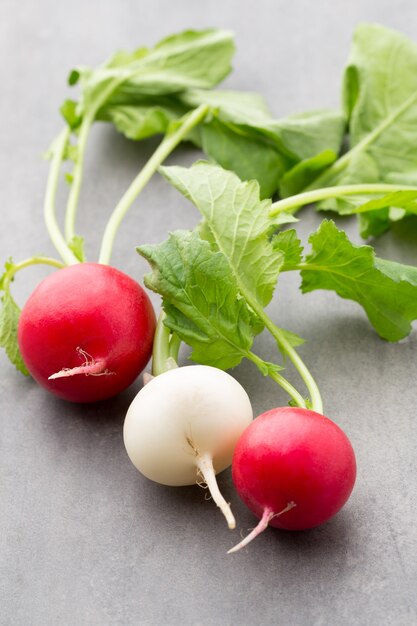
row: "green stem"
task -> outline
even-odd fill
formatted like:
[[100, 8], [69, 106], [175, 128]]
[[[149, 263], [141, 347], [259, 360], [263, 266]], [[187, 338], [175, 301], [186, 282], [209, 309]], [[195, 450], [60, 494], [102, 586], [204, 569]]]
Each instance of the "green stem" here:
[[6, 273], [3, 284], [4, 291], [8, 289], [16, 273], [21, 270], [32, 265], [41, 264], [49, 265], [57, 268], [62, 269], [66, 265], [59, 260], [49, 257], [38, 256], [34, 256], [12, 265]]
[[68, 198], [65, 220], [65, 236], [67, 241], [71, 241], [75, 235], [75, 221], [79, 198], [83, 175], [85, 154], [88, 136], [95, 117], [96, 109], [93, 112], [85, 117], [82, 122], [79, 134], [77, 146], [77, 159], [74, 167], [72, 183]]
[[[276, 372], [271, 369], [268, 369], [268, 374], [270, 378], [284, 389], [290, 396], [294, 401], [296, 405], [302, 408], [306, 408], [306, 404], [304, 399], [301, 395], [290, 382], [286, 380], [283, 376]], [[263, 371], [265, 364], [263, 360], [259, 358], [255, 353], [249, 352], [247, 358], [253, 362], [261, 371]]]
[[69, 265], [78, 263], [78, 260], [69, 248], [62, 234], [57, 222], [55, 214], [55, 202], [61, 167], [65, 150], [71, 131], [67, 128], [62, 131], [53, 144], [53, 152], [51, 166], [49, 172], [44, 204], [44, 217], [49, 235], [55, 247], [65, 263]]
[[179, 337], [176, 333], [171, 333], [171, 336], [169, 346], [169, 356], [176, 361], [178, 360], [178, 356], [181, 345], [181, 341]]
[[171, 333], [170, 329], [163, 323], [166, 316], [162, 311], [159, 317], [154, 338], [153, 346], [152, 365], [152, 374], [156, 376], [176, 367], [177, 367], [177, 363], [179, 348], [181, 343], [179, 339], [176, 335]]
[[323, 414], [323, 403], [319, 389], [313, 377], [303, 361], [295, 349], [288, 341], [282, 331], [271, 322], [270, 323], [269, 330], [276, 340], [282, 351], [285, 352], [294, 365], [305, 384], [309, 392], [311, 401], [312, 409], [318, 413]]
[[110, 260], [114, 240], [119, 227], [123, 219], [131, 205], [159, 167], [169, 155], [194, 127], [198, 125], [204, 118], [209, 110], [208, 105], [201, 105], [191, 113], [186, 116], [182, 124], [172, 134], [165, 137], [154, 153], [133, 181], [115, 208], [107, 224], [103, 237], [99, 259], [99, 263], [108, 264]]
[[309, 392], [313, 410], [319, 413], [323, 414], [323, 405], [320, 392], [316, 382], [305, 364], [295, 349], [286, 338], [284, 332], [274, 324], [257, 302], [249, 298], [248, 302], [255, 311], [266, 327], [275, 339], [280, 349], [289, 357], [305, 384]]
[[410, 190], [417, 191], [417, 187], [413, 186], [385, 184], [365, 184], [353, 185], [335, 186], [307, 191], [281, 200], [272, 204], [269, 214], [271, 218], [283, 212], [290, 213], [294, 213], [303, 206], [329, 198], [334, 198], [352, 195], [374, 195], [390, 193], [406, 190]]
[[[176, 367], [177, 365], [178, 354], [181, 342], [178, 336], [165, 326], [164, 321], [166, 316], [163, 311], [159, 317], [154, 339], [152, 365], [152, 374], [156, 376]], [[281, 386], [290, 396], [298, 407], [306, 408], [306, 404], [304, 399], [298, 391], [294, 388], [290, 382], [277, 372], [273, 371], [272, 368], [268, 368], [268, 374], [272, 380]], [[250, 351], [244, 355], [250, 360], [263, 372], [265, 371], [265, 362], [255, 354]]]
[[123, 76], [116, 78], [109, 83], [85, 115], [82, 122], [79, 132], [77, 147], [77, 158], [73, 173], [73, 179], [67, 203], [65, 222], [65, 234], [67, 241], [71, 241], [75, 235], [75, 222], [83, 176], [85, 155], [88, 137], [97, 113], [110, 96], [119, 85], [129, 78], [128, 74]]

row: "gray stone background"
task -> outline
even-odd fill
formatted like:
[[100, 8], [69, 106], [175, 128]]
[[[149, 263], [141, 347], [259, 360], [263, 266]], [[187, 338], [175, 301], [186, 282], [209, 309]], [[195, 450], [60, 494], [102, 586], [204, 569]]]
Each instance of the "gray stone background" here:
[[[140, 386], [140, 381], [117, 399], [91, 406], [76, 406], [56, 399], [14, 371], [2, 353], [0, 359], [0, 624], [6, 626], [209, 625], [408, 625], [416, 623], [417, 564], [416, 516], [416, 382], [417, 334], [398, 344], [389, 344], [377, 338], [360, 308], [327, 292], [300, 296], [297, 276], [284, 277], [269, 312], [279, 323], [309, 339], [300, 352], [315, 374], [324, 395], [326, 414], [345, 428], [356, 450], [359, 470], [356, 488], [346, 508], [328, 524], [307, 533], [288, 533], [270, 530], [240, 554], [226, 556], [226, 552], [255, 521], [233, 491], [229, 470], [218, 477], [222, 489], [231, 502], [239, 524], [233, 534], [199, 487], [172, 489], [149, 482], [132, 467], [123, 448], [122, 425], [126, 409]], [[48, 166], [40, 157], [62, 124], [56, 109], [68, 94], [65, 78], [73, 64], [96, 65], [118, 48], [152, 44], [165, 35], [189, 27], [223, 26], [235, 30], [238, 50], [227, 87], [262, 92], [276, 117], [304, 109], [338, 105], [341, 74], [356, 23], [375, 20], [417, 38], [417, 4], [411, 0], [321, 0], [193, 1], [73, 0], [69, 2], [0, 0], [0, 126], [1, 258], [22, 259], [34, 253], [54, 253], [42, 221], [42, 204]], [[95, 126], [88, 151], [78, 231], [86, 235], [89, 260], [95, 260], [106, 216], [157, 142], [130, 143], [104, 125]], [[131, 210], [117, 238], [113, 264], [140, 279], [147, 268], [134, 252], [135, 244], [162, 240], [169, 229], [194, 226], [197, 211], [160, 178], [155, 177]], [[233, 372], [249, 391], [256, 414], [287, 401], [284, 393], [247, 363]], [[380, 255], [417, 264], [417, 223], [411, 220], [376, 242]], [[37, 268], [20, 274], [13, 291], [20, 305], [47, 271]], [[320, 217], [306, 210], [298, 230], [305, 237], [320, 221]], [[169, 161], [188, 165], [200, 155], [184, 146]], [[265, 358], [274, 358], [274, 344], [268, 336], [260, 336], [256, 347]], [[343, 225], [357, 240], [357, 227], [348, 221]], [[61, 206], [66, 196], [64, 187], [59, 194]]]

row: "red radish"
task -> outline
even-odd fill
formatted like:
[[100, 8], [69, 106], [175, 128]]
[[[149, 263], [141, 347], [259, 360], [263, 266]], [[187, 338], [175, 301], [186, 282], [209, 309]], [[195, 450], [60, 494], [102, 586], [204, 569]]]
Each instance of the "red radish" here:
[[259, 416], [244, 432], [236, 445], [232, 465], [233, 481], [241, 498], [260, 520], [258, 526], [240, 543], [228, 552], [234, 552], [246, 545], [269, 525], [286, 530], [302, 530], [317, 526], [333, 517], [346, 502], [353, 488], [356, 476], [356, 464], [354, 452], [348, 438], [336, 424], [322, 415], [310, 410], [299, 408], [282, 407], [273, 409]]
[[19, 347], [28, 370], [37, 382], [59, 397], [76, 402], [90, 402], [112, 397], [130, 385], [146, 365], [151, 355], [156, 320], [150, 300], [139, 284], [127, 275], [110, 266], [93, 263], [81, 263], [56, 271], [39, 284], [28, 300], [22, 311], [18, 328]]

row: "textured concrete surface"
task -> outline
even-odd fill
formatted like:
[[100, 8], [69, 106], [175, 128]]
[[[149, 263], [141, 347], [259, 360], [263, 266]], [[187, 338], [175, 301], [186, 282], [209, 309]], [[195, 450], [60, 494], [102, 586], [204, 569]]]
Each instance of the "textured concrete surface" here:
[[[226, 552], [255, 521], [235, 495], [228, 471], [218, 479], [237, 516], [238, 530], [232, 533], [200, 488], [169, 489], [147, 481], [134, 470], [125, 454], [122, 439], [122, 419], [139, 383], [114, 400], [93, 406], [74, 406], [56, 399], [16, 373], [1, 353], [0, 360], [0, 618], [1, 626], [226, 625], [415, 625], [417, 580], [416, 497], [417, 424], [416, 415], [417, 335], [395, 346], [377, 338], [359, 308], [328, 293], [300, 296], [296, 277], [285, 277], [269, 310], [279, 323], [309, 339], [300, 351], [322, 387], [327, 414], [343, 426], [355, 446], [359, 469], [357, 485], [348, 505], [333, 521], [311, 532], [293, 534], [269, 530], [242, 553], [227, 557]], [[237, 35], [236, 70], [227, 81], [228, 87], [263, 92], [277, 116], [298, 110], [338, 104], [341, 73], [354, 26], [361, 20], [378, 21], [416, 37], [417, 9], [413, 0], [338, 0], [285, 2], [281, 0], [191, 2], [186, 0], [40, 2], [0, 0], [0, 127], [1, 258], [21, 259], [38, 252], [53, 254], [42, 220], [42, 202], [48, 168], [40, 156], [62, 124], [56, 110], [68, 92], [64, 80], [73, 64], [97, 64], [118, 48], [150, 44], [166, 34], [189, 27], [231, 27]], [[95, 259], [106, 215], [156, 144], [153, 140], [139, 145], [128, 142], [102, 124], [94, 129], [88, 151], [78, 230], [87, 237], [89, 259]], [[146, 269], [133, 250], [136, 244], [164, 239], [168, 229], [195, 225], [197, 212], [160, 178], [154, 179], [134, 206], [117, 238], [114, 265], [140, 278]], [[286, 401], [284, 394], [245, 363], [234, 372], [250, 393], [256, 413]], [[417, 263], [417, 239], [409, 228], [383, 237], [377, 244], [382, 255]], [[20, 275], [13, 291], [21, 304], [46, 271], [37, 268]], [[305, 237], [321, 218], [306, 211], [299, 229]], [[271, 339], [261, 335], [256, 346], [266, 359], [275, 356]], [[182, 147], [170, 162], [191, 163], [199, 154]], [[347, 222], [345, 227], [356, 237], [356, 226]]]

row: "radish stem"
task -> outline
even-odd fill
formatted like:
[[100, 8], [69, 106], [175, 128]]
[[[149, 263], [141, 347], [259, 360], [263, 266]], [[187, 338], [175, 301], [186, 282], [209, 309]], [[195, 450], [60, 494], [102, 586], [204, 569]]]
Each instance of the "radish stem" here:
[[128, 188], [115, 208], [107, 224], [103, 237], [99, 258], [99, 263], [109, 264], [113, 245], [115, 237], [121, 223], [129, 208], [159, 167], [190, 131], [202, 121], [209, 111], [209, 105], [201, 105], [191, 113], [185, 116], [181, 125], [171, 134], [167, 135]]
[[111, 81], [107, 87], [105, 88], [84, 117], [80, 127], [77, 148], [77, 158], [73, 173], [73, 179], [68, 199], [65, 220], [65, 234], [67, 241], [71, 241], [75, 235], [75, 222], [83, 176], [84, 164], [84, 160], [88, 137], [96, 115], [99, 110], [116, 88], [129, 77], [126, 75]]
[[74, 169], [71, 187], [68, 198], [65, 220], [65, 236], [67, 241], [71, 241], [75, 234], [75, 220], [82, 180], [83, 176], [84, 158], [88, 136], [94, 119], [95, 111], [83, 119], [80, 130], [77, 147], [77, 160]]
[[60, 269], [66, 266], [65, 264], [58, 260], [50, 257], [35, 256], [27, 259], [16, 264], [14, 264], [6, 271], [3, 283], [4, 290], [8, 289], [10, 284], [14, 277], [17, 272], [23, 269], [32, 265], [41, 264], [49, 265]]
[[61, 165], [63, 160], [64, 154], [70, 134], [70, 129], [67, 128], [62, 131], [53, 144], [53, 152], [52, 161], [49, 173], [44, 204], [44, 216], [48, 233], [55, 247], [62, 258], [67, 265], [75, 264], [79, 262], [68, 246], [62, 234], [57, 222], [55, 215], [55, 201], [59, 178]]
[[293, 214], [299, 210], [302, 206], [330, 198], [335, 198], [352, 195], [374, 195], [392, 193], [406, 190], [417, 191], [417, 187], [404, 185], [380, 184], [362, 184], [356, 185], [332, 186], [319, 189], [315, 189], [285, 198], [272, 204], [269, 214], [271, 218], [283, 212]]
[[177, 361], [179, 348], [181, 343], [178, 337], [173, 341], [174, 336], [169, 329], [163, 322], [166, 316], [162, 311], [159, 317], [154, 338], [152, 360], [152, 372], [153, 376], [159, 375], [170, 369], [177, 367]]
[[235, 519], [230, 508], [230, 505], [226, 502], [219, 489], [215, 475], [212, 458], [207, 452], [196, 457], [196, 463], [199, 471], [203, 477], [206, 484], [215, 503], [219, 507], [226, 519], [230, 529], [234, 529], [236, 525]]
[[[178, 355], [181, 342], [180, 338], [167, 327], [164, 322], [166, 315], [163, 311], [159, 317], [154, 339], [152, 363], [152, 374], [156, 376], [164, 372], [177, 366]], [[306, 402], [302, 396], [289, 381], [285, 379], [282, 375], [268, 367], [268, 374], [272, 380], [281, 386], [291, 397], [296, 405], [302, 408], [306, 408]], [[265, 369], [265, 362], [254, 353], [249, 351], [244, 355], [250, 360], [262, 371]], [[316, 393], [313, 384], [310, 383], [311, 389], [315, 392], [316, 403], [316, 409], [319, 413], [320, 404], [317, 399], [318, 388]], [[304, 366], [305, 370], [304, 375], [308, 378], [308, 371], [300, 358], [299, 368]], [[298, 357], [297, 353], [294, 354]]]
[[[306, 408], [306, 404], [304, 399], [291, 383], [287, 380], [279, 373], [269, 369], [267, 374], [288, 393], [294, 401], [296, 405], [302, 408]], [[260, 370], [265, 362], [252, 352], [248, 352], [248, 357]]]

